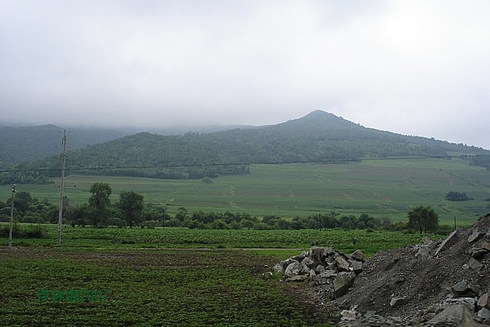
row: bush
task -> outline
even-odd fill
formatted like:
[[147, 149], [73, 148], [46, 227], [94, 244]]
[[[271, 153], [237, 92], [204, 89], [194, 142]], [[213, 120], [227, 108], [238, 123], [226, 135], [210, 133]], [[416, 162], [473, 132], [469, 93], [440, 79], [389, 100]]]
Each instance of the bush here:
[[440, 225], [436, 231], [436, 234], [439, 235], [447, 235], [451, 233], [454, 230], [453, 226], [447, 225]]
[[122, 228], [123, 227], [127, 226], [127, 222], [125, 220], [118, 218], [112, 217], [114, 218], [109, 218], [107, 221], [108, 226], [114, 226]]
[[[43, 238], [47, 233], [46, 229], [40, 225], [32, 225], [24, 227], [20, 227], [16, 222], [13, 227], [12, 232], [13, 238]], [[9, 224], [1, 226], [3, 227], [0, 230], [0, 235], [3, 237], [9, 237], [10, 225]]]
[[155, 220], [150, 220], [152, 221], [145, 221], [140, 224], [141, 228], [155, 229], [158, 226], [159, 222]]
[[464, 193], [450, 191], [446, 194], [445, 199], [449, 201], [464, 201], [473, 200]]

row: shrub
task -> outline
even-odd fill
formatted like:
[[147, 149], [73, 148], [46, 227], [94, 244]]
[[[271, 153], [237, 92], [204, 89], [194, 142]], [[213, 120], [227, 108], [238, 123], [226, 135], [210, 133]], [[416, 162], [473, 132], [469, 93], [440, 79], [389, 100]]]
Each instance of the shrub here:
[[[43, 238], [47, 233], [46, 229], [39, 225], [32, 225], [24, 227], [20, 227], [16, 222], [13, 227], [12, 232], [13, 238]], [[9, 237], [10, 226], [9, 224], [1, 226], [3, 227], [0, 230], [0, 236], [5, 237]]]
[[473, 199], [469, 197], [465, 194], [467, 193], [455, 192], [451, 191], [446, 194], [445, 199], [449, 201], [466, 201], [471, 200]]

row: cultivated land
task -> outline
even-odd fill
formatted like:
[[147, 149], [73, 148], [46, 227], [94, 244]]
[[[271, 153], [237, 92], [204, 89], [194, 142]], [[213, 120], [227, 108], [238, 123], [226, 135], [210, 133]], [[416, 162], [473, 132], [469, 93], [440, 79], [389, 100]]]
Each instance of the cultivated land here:
[[[72, 175], [67, 177], [65, 193], [72, 205], [88, 202], [90, 186], [95, 182], [107, 182], [113, 189], [112, 201], [117, 202], [119, 192], [131, 190], [144, 195], [145, 203], [167, 205], [168, 212], [175, 214], [182, 206], [190, 212], [198, 210], [220, 212], [226, 211], [243, 212], [256, 216], [276, 215], [283, 217], [307, 216], [321, 212], [335, 211], [345, 215], [366, 213], [376, 217], [388, 217], [395, 221], [406, 221], [406, 215], [412, 206], [431, 205], [439, 215], [440, 223], [452, 225], [455, 217], [460, 225], [470, 224], [490, 210], [490, 176], [490, 171], [482, 167], [470, 166], [462, 159], [413, 158], [415, 159], [364, 160], [360, 162], [332, 164], [303, 164], [251, 165], [250, 175], [224, 176], [209, 180], [171, 180], [119, 177]], [[18, 190], [29, 192], [35, 197], [57, 203], [59, 198], [59, 180], [55, 180], [55, 184], [39, 185], [18, 185]], [[444, 197], [449, 191], [464, 192], [474, 200], [459, 202], [446, 201]], [[4, 185], [0, 191], [0, 196], [4, 201], [10, 197], [10, 186]]]
[[[348, 254], [359, 248], [370, 257], [378, 251], [421, 242], [423, 236], [438, 240], [446, 236], [371, 230], [206, 230], [175, 228], [88, 228], [64, 226], [62, 245], [56, 245], [57, 226], [21, 224], [20, 229], [43, 230], [42, 238], [19, 238], [14, 233], [13, 249], [7, 249], [7, 237], [0, 237], [0, 325], [15, 326], [326, 326], [338, 316], [321, 303], [305, 296], [307, 283], [295, 284], [282, 282], [270, 272], [273, 265], [315, 245], [332, 247]], [[440, 223], [451, 225], [456, 217], [459, 225], [471, 224], [490, 210], [490, 170], [470, 165], [463, 159], [424, 158], [374, 160], [333, 164], [252, 164], [248, 175], [223, 176], [213, 179], [181, 180], [73, 175], [66, 177], [65, 192], [71, 206], [88, 202], [90, 186], [96, 182], [108, 183], [113, 191], [111, 202], [116, 203], [121, 192], [131, 190], [143, 195], [146, 203], [164, 206], [171, 216], [184, 207], [190, 213], [199, 210], [210, 212], [245, 212], [253, 216], [279, 216], [287, 218], [333, 212], [358, 216], [363, 213], [396, 221], [407, 221], [407, 212], [414, 206], [432, 206], [439, 215]], [[204, 176], [211, 172], [205, 167], [191, 166], [205, 162], [254, 162], [309, 161], [370, 156], [390, 156], [400, 153], [428, 156], [444, 156], [448, 153], [463, 154], [481, 152], [433, 140], [408, 137], [367, 129], [318, 111], [301, 119], [267, 128], [210, 135], [163, 138], [145, 133], [72, 154], [68, 160], [68, 170], [78, 164], [83, 168], [109, 166], [153, 166], [161, 164], [163, 152], [168, 162], [193, 168], [188, 171]], [[34, 197], [58, 204], [60, 179], [55, 179], [53, 184], [41, 185], [18, 184], [16, 190], [28, 192]], [[472, 201], [452, 202], [444, 199], [449, 191], [468, 194]], [[11, 197], [11, 185], [4, 185], [0, 190], [0, 199], [4, 202]], [[57, 159], [53, 159], [46, 167], [57, 167]], [[7, 206], [1, 219], [8, 221]]]
[[[356, 248], [370, 255], [379, 250], [419, 242], [424, 235], [381, 231], [307, 230], [292, 231], [288, 230], [195, 230], [172, 228], [140, 229], [64, 227], [62, 246], [55, 246], [56, 226], [44, 225], [46, 236], [40, 239], [14, 239], [12, 251], [6, 248], [7, 238], [1, 238], [0, 259], [0, 309], [1, 325], [10, 326], [256, 326], [328, 326], [338, 315], [324, 306], [307, 298], [303, 289], [308, 284], [294, 284], [281, 282], [278, 276], [268, 274], [275, 263], [310, 248], [312, 242], [322, 246], [331, 246], [350, 254]], [[435, 235], [427, 235], [435, 240]]]
[[[303, 250], [309, 249], [312, 244], [332, 247], [348, 253], [360, 248], [366, 255], [371, 255], [378, 251], [418, 243], [425, 234], [374, 230], [350, 230], [334, 229], [312, 230], [219, 230], [205, 229], [167, 228], [144, 229], [140, 228], [104, 228], [78, 227], [64, 226], [62, 233], [62, 248], [72, 249], [77, 248], [96, 251], [102, 249], [155, 248], [224, 249], [246, 249], [274, 255], [285, 258]], [[13, 246], [26, 246], [51, 247], [56, 244], [57, 232], [57, 224], [40, 225], [45, 235], [41, 238], [14, 238]], [[38, 228], [39, 225], [22, 224], [21, 228]], [[3, 236], [0, 240], [2, 245], [7, 245], [7, 238]], [[426, 234], [433, 239], [444, 237]], [[8, 226], [7, 222], [3, 223], [0, 227]]]

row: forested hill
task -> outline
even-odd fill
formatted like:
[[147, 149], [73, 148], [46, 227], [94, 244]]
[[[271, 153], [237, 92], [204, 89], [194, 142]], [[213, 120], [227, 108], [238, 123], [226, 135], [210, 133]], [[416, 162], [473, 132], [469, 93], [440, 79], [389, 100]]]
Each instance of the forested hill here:
[[[14, 127], [0, 126], [0, 168], [5, 168], [18, 163], [27, 162], [42, 159], [50, 155], [59, 154], [62, 150], [62, 146], [63, 128], [53, 125], [40, 125], [42, 126]], [[69, 128], [68, 134], [71, 149], [77, 150], [88, 145], [100, 143], [122, 137], [123, 133], [115, 130], [100, 128]]]
[[[489, 155], [490, 151], [479, 148], [445, 142], [427, 138], [408, 136], [367, 128], [323, 111], [315, 111], [304, 117], [276, 125], [232, 130], [204, 134], [190, 133], [178, 136], [168, 136], [146, 133], [141, 133], [84, 148], [70, 153], [67, 165], [71, 172], [83, 173], [174, 178], [191, 178], [214, 177], [221, 174], [238, 174], [247, 172], [247, 164], [258, 163], [329, 162], [354, 161], [366, 158], [380, 158], [414, 156], [445, 157], [451, 155]], [[59, 156], [16, 168], [23, 170], [43, 168], [56, 169], [52, 174], [59, 175]]]

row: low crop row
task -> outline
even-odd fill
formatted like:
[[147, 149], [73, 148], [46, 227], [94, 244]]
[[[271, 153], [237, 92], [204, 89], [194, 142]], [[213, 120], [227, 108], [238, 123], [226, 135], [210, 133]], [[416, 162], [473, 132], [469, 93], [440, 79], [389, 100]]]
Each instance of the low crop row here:
[[[130, 247], [137, 248], [141, 247], [150, 248], [270, 248], [290, 249], [294, 248], [307, 249], [313, 245], [328, 246], [347, 252], [359, 249], [368, 255], [373, 255], [376, 251], [412, 244], [420, 243], [423, 236], [427, 236], [432, 239], [438, 239], [443, 237], [431, 234], [407, 233], [393, 231], [373, 230], [345, 230], [339, 229], [307, 230], [205, 230], [179, 228], [158, 228], [152, 229], [130, 228], [88, 228], [66, 226], [62, 232], [62, 247], [101, 248], [125, 248]], [[57, 229], [55, 225], [43, 225], [42, 228], [45, 232], [42, 238], [30, 238], [14, 239], [13, 246], [54, 246], [57, 238]], [[7, 238], [0, 238], [3, 244], [7, 245]], [[36, 225], [31, 228], [40, 228]]]

